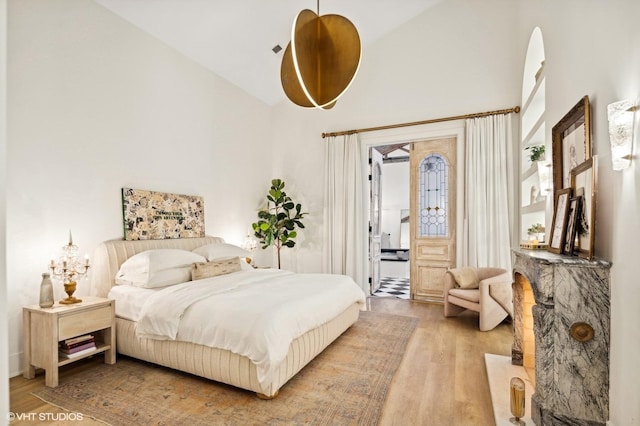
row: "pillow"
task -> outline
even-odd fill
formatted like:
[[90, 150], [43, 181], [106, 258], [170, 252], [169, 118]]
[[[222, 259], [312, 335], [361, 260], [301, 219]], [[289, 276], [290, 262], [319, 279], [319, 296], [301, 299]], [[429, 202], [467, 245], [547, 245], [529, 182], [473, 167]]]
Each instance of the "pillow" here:
[[126, 260], [121, 266], [115, 278], [116, 284], [123, 285], [129, 285], [146, 288], [156, 288], [191, 281], [191, 264], [206, 261], [204, 257], [186, 250], [172, 249], [156, 249], [142, 252], [135, 255]]
[[454, 278], [459, 287], [465, 289], [477, 289], [479, 286], [479, 282], [476, 274], [474, 269], [469, 267], [462, 267], [464, 268], [451, 269], [447, 272], [450, 272]]
[[237, 246], [226, 243], [213, 243], [197, 248], [192, 252], [205, 257], [209, 261], [224, 258], [235, 257], [235, 256], [243, 258], [252, 257], [252, 253]]
[[225, 259], [220, 259], [204, 263], [193, 263], [191, 267], [191, 278], [193, 281], [216, 276], [228, 274], [234, 272], [241, 271], [241, 261], [239, 257], [230, 257]]

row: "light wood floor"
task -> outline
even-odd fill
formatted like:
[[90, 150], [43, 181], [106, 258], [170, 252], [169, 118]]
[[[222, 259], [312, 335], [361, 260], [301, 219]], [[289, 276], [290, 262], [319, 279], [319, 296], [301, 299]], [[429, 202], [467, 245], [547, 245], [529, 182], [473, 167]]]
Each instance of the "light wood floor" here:
[[[419, 324], [409, 344], [404, 358], [391, 386], [382, 414], [380, 425], [396, 425], [471, 426], [494, 425], [493, 414], [484, 360], [484, 352], [510, 356], [512, 340], [511, 325], [503, 323], [491, 332], [479, 332], [477, 314], [466, 313], [456, 318], [444, 318], [442, 305], [420, 303], [392, 298], [369, 298], [370, 310], [421, 318]], [[44, 384], [44, 376], [41, 372], [35, 379], [27, 380], [20, 376], [10, 379], [10, 408], [13, 413], [38, 413], [33, 415], [38, 421], [13, 421], [11, 425], [45, 424], [52, 425], [105, 425], [87, 418], [83, 422], [71, 421], [57, 421], [54, 413], [65, 413], [63, 409], [44, 403], [30, 393]], [[90, 368], [103, 361], [101, 356], [64, 366], [61, 370], [60, 379], [63, 380], [78, 371]], [[39, 422], [39, 412], [52, 420]]]

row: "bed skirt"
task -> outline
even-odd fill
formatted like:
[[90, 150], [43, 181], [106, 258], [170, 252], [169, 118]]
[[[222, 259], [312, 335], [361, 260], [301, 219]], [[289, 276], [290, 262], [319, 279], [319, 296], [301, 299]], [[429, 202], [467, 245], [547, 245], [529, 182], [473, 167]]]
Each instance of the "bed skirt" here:
[[355, 322], [358, 318], [360, 305], [354, 304], [333, 319], [294, 340], [290, 346], [288, 355], [278, 368], [272, 382], [261, 386], [257, 379], [257, 370], [252, 361], [245, 357], [229, 351], [192, 343], [167, 340], [157, 340], [137, 337], [135, 332], [136, 322], [116, 317], [116, 330], [117, 352], [129, 356], [189, 373], [255, 392], [268, 397], [273, 397], [284, 384]]

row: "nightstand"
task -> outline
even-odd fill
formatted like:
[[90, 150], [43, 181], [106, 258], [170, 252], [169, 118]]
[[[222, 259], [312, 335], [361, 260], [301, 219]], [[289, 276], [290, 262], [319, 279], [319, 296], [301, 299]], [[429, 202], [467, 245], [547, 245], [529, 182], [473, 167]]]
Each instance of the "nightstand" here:
[[[24, 365], [23, 376], [28, 379], [35, 378], [35, 368], [43, 368], [45, 372], [45, 384], [50, 387], [58, 387], [58, 368], [64, 365], [95, 354], [104, 352], [104, 362], [113, 365], [116, 361], [115, 308], [115, 301], [103, 298], [82, 296], [82, 303], [70, 305], [63, 305], [56, 303], [52, 308], [41, 308], [37, 305], [28, 306], [23, 308], [23, 361]], [[96, 345], [96, 349], [75, 358], [65, 358], [59, 357], [58, 346], [61, 341], [86, 334], [94, 334]]]

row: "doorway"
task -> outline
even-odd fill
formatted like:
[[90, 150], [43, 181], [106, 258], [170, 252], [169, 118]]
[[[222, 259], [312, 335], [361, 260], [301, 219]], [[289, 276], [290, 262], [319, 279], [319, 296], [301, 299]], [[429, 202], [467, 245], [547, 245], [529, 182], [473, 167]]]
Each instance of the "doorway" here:
[[[371, 225], [374, 219], [374, 208], [378, 233], [370, 231], [371, 294], [375, 296], [395, 297], [442, 303], [444, 274], [448, 268], [456, 266], [456, 185], [457, 137], [446, 138], [370, 147], [371, 183]], [[381, 161], [380, 174], [376, 177], [374, 169]], [[380, 191], [373, 196], [374, 186]], [[374, 252], [373, 247], [380, 247]]]
[[[372, 264], [370, 268], [372, 281], [371, 294], [378, 297], [394, 297], [404, 299], [410, 299], [409, 283], [410, 271], [409, 251], [410, 247], [409, 226], [409, 157], [410, 143], [370, 147], [371, 203], [371, 223], [373, 229], [370, 236], [370, 259]], [[376, 241], [380, 242], [378, 252], [374, 251]], [[375, 223], [376, 217], [379, 225], [377, 236]], [[377, 187], [380, 193], [374, 192]], [[376, 174], [379, 169], [380, 175]]]

